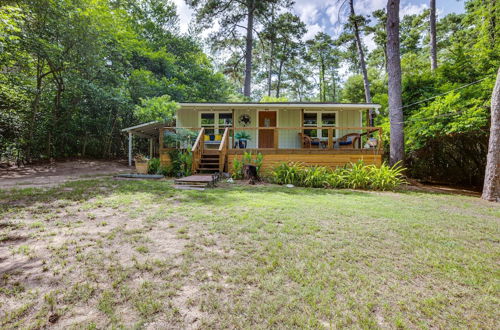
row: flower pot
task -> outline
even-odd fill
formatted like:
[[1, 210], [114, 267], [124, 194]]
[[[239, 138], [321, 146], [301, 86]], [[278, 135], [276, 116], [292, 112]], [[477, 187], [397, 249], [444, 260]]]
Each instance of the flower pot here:
[[246, 149], [247, 145], [247, 140], [245, 139], [241, 139], [237, 142], [239, 142], [239, 148], [242, 149]]
[[148, 161], [137, 161], [135, 162], [136, 172], [139, 174], [147, 174], [148, 172]]

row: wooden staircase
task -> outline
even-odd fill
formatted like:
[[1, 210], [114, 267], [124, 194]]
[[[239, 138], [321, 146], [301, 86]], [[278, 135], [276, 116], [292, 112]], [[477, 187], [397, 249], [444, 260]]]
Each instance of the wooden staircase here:
[[175, 182], [174, 188], [178, 189], [189, 190], [201, 190], [201, 191], [214, 186], [218, 178], [218, 175], [206, 174], [197, 174], [186, 177], [173, 180]]
[[220, 155], [217, 153], [210, 153], [204, 152], [206, 153], [202, 154], [201, 158], [197, 172], [200, 173], [217, 173], [220, 171], [219, 167], [220, 159]]
[[204, 141], [205, 130], [203, 127], [200, 131], [192, 149], [193, 156], [192, 173], [207, 174], [220, 173], [224, 171], [227, 166], [227, 156], [229, 145], [229, 128], [226, 128], [222, 137], [220, 145], [218, 149], [206, 149]]

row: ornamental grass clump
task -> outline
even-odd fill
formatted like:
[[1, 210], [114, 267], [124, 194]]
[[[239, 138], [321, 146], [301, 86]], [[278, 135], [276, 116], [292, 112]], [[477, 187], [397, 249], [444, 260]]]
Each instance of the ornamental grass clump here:
[[361, 160], [359, 162], [334, 170], [327, 167], [317, 166], [308, 167], [301, 163], [282, 163], [273, 170], [271, 177], [274, 183], [283, 184], [292, 184], [296, 186], [319, 188], [342, 188], [361, 189], [384, 190], [392, 190], [401, 185], [406, 183], [403, 174], [404, 169], [397, 164], [391, 167], [384, 163], [379, 167], [372, 165], [365, 165]]

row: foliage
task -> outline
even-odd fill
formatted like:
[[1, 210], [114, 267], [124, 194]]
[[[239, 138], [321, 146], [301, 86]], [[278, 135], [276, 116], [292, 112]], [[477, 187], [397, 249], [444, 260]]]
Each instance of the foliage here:
[[236, 157], [234, 158], [232, 172], [232, 177], [235, 179], [243, 179], [243, 169], [245, 165], [254, 165], [256, 168], [257, 175], [260, 175], [261, 168], [263, 164], [263, 160], [264, 156], [260, 153], [254, 156], [251, 152], [245, 152], [242, 157], [241, 161]]
[[318, 188], [343, 188], [360, 189], [383, 190], [394, 190], [399, 186], [406, 183], [402, 174], [405, 169], [401, 167], [397, 164], [391, 167], [384, 163], [379, 167], [372, 165], [366, 165], [360, 160], [359, 162], [346, 167], [333, 170], [327, 167], [317, 166], [308, 167], [301, 163], [282, 163], [273, 170], [272, 175], [273, 182], [280, 184], [292, 184], [296, 186], [300, 186]]
[[172, 1], [146, 0], [142, 2], [101, 0], [36, 1], [22, 0], [0, 8], [0, 156], [5, 155], [28, 161], [53, 157], [83, 156], [88, 157], [120, 157], [126, 154], [126, 137], [120, 129], [146, 121], [172, 119], [176, 102], [189, 101], [214, 101], [223, 102], [232, 96], [232, 87], [221, 73], [216, 73], [209, 58], [203, 53], [201, 45], [194, 38], [178, 35], [178, 19]]
[[179, 107], [178, 103], [172, 101], [169, 95], [164, 95], [159, 97], [154, 97], [146, 99], [140, 98], [140, 105], [136, 105], [134, 113], [137, 119], [141, 122], [151, 122], [155, 121], [168, 123], [172, 122]]
[[180, 128], [173, 131], [169, 130], [165, 130], [163, 140], [165, 148], [175, 148], [186, 149], [192, 147], [196, 139], [198, 134], [194, 131], [187, 129]]
[[263, 96], [260, 100], [259, 102], [262, 103], [266, 103], [283, 102], [288, 102], [288, 98], [283, 96], [277, 97], [267, 96]]
[[137, 162], [147, 162], [149, 159], [144, 155], [139, 153], [134, 156], [134, 161]]
[[149, 160], [148, 165], [148, 173], [151, 174], [160, 174], [160, 166], [161, 168], [160, 159], [158, 158], [153, 158]]
[[243, 162], [239, 160], [235, 157], [233, 161], [232, 170], [232, 178], [238, 180], [243, 179], [243, 166], [244, 166]]
[[168, 154], [170, 158], [171, 162], [168, 168], [162, 168], [161, 170], [164, 175], [168, 176], [181, 177], [188, 176], [192, 174], [192, 160], [193, 162], [192, 153], [190, 150], [185, 150], [173, 149], [168, 151]]
[[250, 134], [244, 131], [240, 131], [235, 134], [235, 139], [238, 140], [251, 140], [251, 138]]

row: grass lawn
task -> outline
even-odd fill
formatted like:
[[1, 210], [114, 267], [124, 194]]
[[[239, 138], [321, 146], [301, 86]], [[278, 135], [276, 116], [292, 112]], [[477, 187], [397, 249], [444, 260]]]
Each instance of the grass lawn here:
[[40, 327], [52, 324], [60, 328], [144, 327], [151, 328], [418, 328], [500, 328], [500, 206], [471, 197], [411, 192], [385, 193], [359, 191], [288, 188], [273, 186], [234, 186], [201, 192], [173, 190], [170, 182], [122, 181], [101, 178], [74, 182], [46, 190], [28, 189], [0, 191], [0, 328]]

